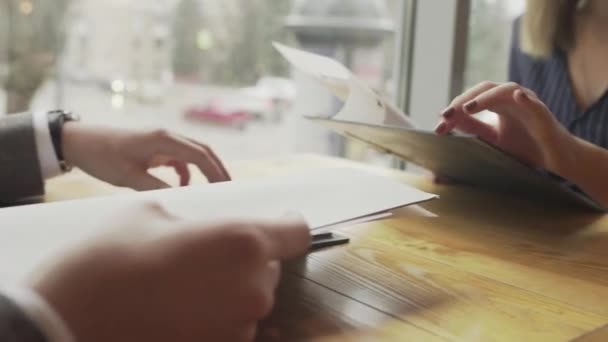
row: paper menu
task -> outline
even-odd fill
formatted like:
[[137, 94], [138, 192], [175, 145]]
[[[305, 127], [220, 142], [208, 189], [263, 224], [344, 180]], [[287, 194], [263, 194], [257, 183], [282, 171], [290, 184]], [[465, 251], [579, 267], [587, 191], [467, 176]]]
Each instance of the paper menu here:
[[[103, 231], [104, 227], [113, 225], [112, 218], [134, 205], [146, 201], [156, 201], [164, 204], [173, 215], [207, 221], [215, 221], [225, 219], [264, 219], [281, 217], [288, 212], [299, 212], [313, 229], [379, 214], [400, 207], [430, 200], [437, 197], [391, 179], [354, 169], [322, 169], [290, 175], [230, 182], [146, 192], [132, 193], [82, 200], [0, 209], [0, 279], [15, 279], [74, 242]], [[19, 264], [14, 264], [13, 260], [19, 260]]]
[[387, 101], [381, 98], [371, 89], [359, 80], [354, 78], [349, 81], [349, 94], [342, 108], [332, 119], [373, 124], [391, 125], [409, 128], [414, 128], [408, 118], [403, 114], [394, 106]]
[[328, 57], [319, 55], [305, 51], [292, 48], [284, 45], [277, 42], [273, 42], [273, 45], [281, 54], [285, 58], [295, 67], [321, 81], [325, 80], [329, 80], [339, 85], [341, 82], [347, 82], [352, 78], [352, 73], [344, 65], [333, 59]]
[[382, 124], [411, 128], [415, 126], [405, 114], [389, 101], [377, 93], [354, 75], [342, 64], [331, 58], [296, 49], [274, 42], [274, 46], [292, 66], [309, 75], [332, 92], [338, 98], [344, 102], [344, 108], [333, 118], [342, 120], [374, 124]]

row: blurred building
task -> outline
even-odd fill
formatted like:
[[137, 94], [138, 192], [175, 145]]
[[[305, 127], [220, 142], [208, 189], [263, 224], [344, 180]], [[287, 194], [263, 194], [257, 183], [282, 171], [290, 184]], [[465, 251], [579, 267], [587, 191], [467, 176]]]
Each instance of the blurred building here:
[[[299, 43], [304, 49], [337, 59], [352, 71], [354, 75], [380, 92], [384, 92], [386, 83], [386, 69], [391, 67], [385, 62], [389, 59], [386, 52], [392, 56], [392, 49], [387, 49], [385, 44], [392, 38], [395, 28], [395, 19], [388, 10], [386, 0], [295, 0], [290, 13], [285, 22], [287, 28], [293, 31]], [[307, 115], [332, 116], [340, 110], [343, 104], [328, 92], [319, 89], [317, 84], [294, 69], [293, 77], [298, 86], [300, 95], [294, 107], [296, 111], [301, 111]], [[321, 141], [330, 141], [323, 147], [327, 149], [316, 152], [334, 155], [354, 157], [346, 139], [301, 119], [294, 124], [294, 128], [299, 131], [306, 130], [306, 134], [299, 135], [305, 140], [295, 143], [304, 146], [308, 146], [307, 140], [312, 136]]]
[[69, 78], [86, 81], [106, 82], [109, 86], [115, 80], [114, 88], [124, 88], [151, 83], [162, 83], [170, 80], [171, 70], [170, 16], [174, 1], [150, 2], [115, 0], [98, 1], [94, 0], [81, 0], [73, 3], [69, 10], [66, 22], [66, 41], [62, 61], [62, 70]]
[[[80, 0], [74, 2], [70, 8], [66, 24], [66, 41], [62, 61], [62, 69], [67, 77], [74, 80], [99, 82], [116, 91], [132, 91], [144, 97], [155, 97], [161, 94], [162, 87], [172, 83], [173, 50], [175, 43], [172, 33], [174, 23], [175, 9], [181, 0], [138, 1], [120, 0]], [[237, 16], [239, 8], [237, 0], [222, 0], [210, 1], [197, 0], [199, 5], [202, 20], [193, 39], [202, 52], [222, 44], [231, 33], [224, 24], [226, 20]]]
[[[301, 45], [307, 49], [339, 59], [359, 77], [379, 90], [383, 87], [387, 57], [385, 51], [390, 49], [386, 49], [384, 44], [390, 42], [395, 29], [395, 15], [399, 11], [389, 12], [386, 0], [295, 0], [290, 14], [286, 21], [287, 27], [294, 31]], [[395, 3], [391, 1], [391, 8], [396, 7]]]

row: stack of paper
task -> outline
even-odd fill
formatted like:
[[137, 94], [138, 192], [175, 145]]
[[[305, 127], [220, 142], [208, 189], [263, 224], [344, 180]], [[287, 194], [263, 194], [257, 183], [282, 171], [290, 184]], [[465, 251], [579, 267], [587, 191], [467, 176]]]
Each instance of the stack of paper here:
[[[14, 278], [32, 267], [73, 242], [99, 232], [106, 226], [110, 225], [113, 217], [135, 203], [152, 200], [162, 203], [174, 214], [182, 217], [214, 221], [228, 218], [259, 219], [280, 217], [289, 212], [299, 212], [313, 229], [354, 220], [369, 219], [393, 209], [434, 199], [435, 195], [429, 194], [393, 180], [353, 169], [324, 169], [293, 175], [258, 179], [120, 195], [82, 200], [0, 209], [0, 280]], [[18, 265], [14, 265], [14, 260], [19, 260]]]

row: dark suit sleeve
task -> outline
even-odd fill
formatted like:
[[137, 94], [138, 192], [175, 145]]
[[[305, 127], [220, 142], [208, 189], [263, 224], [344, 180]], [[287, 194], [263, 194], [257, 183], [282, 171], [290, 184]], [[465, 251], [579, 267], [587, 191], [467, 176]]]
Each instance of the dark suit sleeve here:
[[18, 200], [41, 195], [44, 193], [44, 184], [39, 163], [34, 130], [32, 116], [29, 112], [20, 114], [13, 114], [0, 118], [0, 202], [13, 202]]
[[0, 341], [5, 342], [47, 342], [46, 338], [36, 325], [31, 320], [8, 298], [0, 294]]

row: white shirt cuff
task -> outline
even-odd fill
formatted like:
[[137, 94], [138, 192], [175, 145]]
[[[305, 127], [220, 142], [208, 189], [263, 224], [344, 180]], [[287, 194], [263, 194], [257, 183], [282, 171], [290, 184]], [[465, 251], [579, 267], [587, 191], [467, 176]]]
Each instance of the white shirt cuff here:
[[49, 342], [76, 342], [75, 338], [63, 320], [59, 315], [42, 297], [32, 290], [26, 287], [21, 287], [20, 286], [3, 289], [2, 293], [12, 300], [23, 312], [40, 330], [45, 336]]
[[33, 124], [37, 149], [37, 153], [43, 179], [51, 178], [62, 174], [60, 164], [57, 158], [50, 133], [48, 121], [48, 114], [42, 111], [33, 113]]

